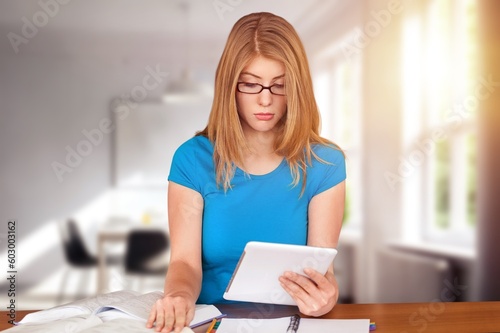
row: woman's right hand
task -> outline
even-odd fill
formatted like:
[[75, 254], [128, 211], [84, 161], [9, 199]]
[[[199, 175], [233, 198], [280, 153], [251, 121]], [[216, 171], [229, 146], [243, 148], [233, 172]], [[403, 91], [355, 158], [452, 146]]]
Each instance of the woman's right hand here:
[[189, 326], [189, 323], [193, 320], [195, 309], [195, 303], [188, 297], [181, 295], [176, 296], [166, 296], [156, 301], [151, 310], [146, 326], [148, 328], [152, 328], [155, 324], [155, 331], [160, 332], [169, 333], [173, 331], [180, 332], [185, 326]]
[[164, 297], [156, 302], [153, 306], [145, 327], [152, 328], [156, 322], [155, 331], [169, 333], [173, 330], [179, 332], [193, 320], [195, 311], [195, 303], [200, 293], [202, 280], [201, 237], [202, 230], [203, 200], [199, 192], [173, 182], [169, 182], [168, 191], [168, 209], [169, 231], [171, 248], [169, 264], [164, 285]]

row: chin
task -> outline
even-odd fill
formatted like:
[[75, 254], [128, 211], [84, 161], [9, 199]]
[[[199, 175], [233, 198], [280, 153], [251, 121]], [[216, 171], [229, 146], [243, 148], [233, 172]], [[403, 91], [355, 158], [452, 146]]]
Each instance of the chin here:
[[252, 126], [251, 128], [253, 131], [262, 133], [273, 132], [274, 134], [276, 126], [275, 124], [268, 124], [270, 125], [262, 126]]

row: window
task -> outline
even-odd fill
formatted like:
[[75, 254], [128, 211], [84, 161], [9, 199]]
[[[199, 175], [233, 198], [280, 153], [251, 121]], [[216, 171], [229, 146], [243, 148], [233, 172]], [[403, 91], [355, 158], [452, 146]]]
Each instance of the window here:
[[315, 93], [322, 120], [322, 136], [338, 144], [344, 151], [346, 155], [346, 163], [348, 179], [346, 183], [346, 199], [343, 229], [360, 229], [362, 220], [361, 197], [361, 138], [361, 59], [360, 55], [353, 55], [348, 58], [342, 53], [338, 41], [316, 58], [315, 64], [317, 69], [313, 73]]
[[477, 99], [475, 95], [479, 78], [477, 74], [475, 0], [448, 1], [434, 0], [426, 3], [420, 12], [409, 14], [404, 21], [402, 41], [404, 101], [402, 165], [407, 167], [409, 171], [404, 183], [405, 240], [437, 242], [441, 244], [468, 246], [473, 245], [476, 222], [476, 117]]

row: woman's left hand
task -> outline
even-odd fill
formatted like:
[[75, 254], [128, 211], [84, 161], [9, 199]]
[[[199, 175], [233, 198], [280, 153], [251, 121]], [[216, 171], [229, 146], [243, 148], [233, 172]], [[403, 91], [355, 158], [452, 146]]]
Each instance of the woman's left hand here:
[[333, 272], [329, 270], [324, 276], [315, 270], [307, 268], [303, 270], [307, 277], [293, 272], [285, 272], [279, 279], [281, 285], [290, 295], [296, 302], [301, 313], [306, 315], [318, 317], [327, 313], [336, 305], [338, 298], [338, 285]]

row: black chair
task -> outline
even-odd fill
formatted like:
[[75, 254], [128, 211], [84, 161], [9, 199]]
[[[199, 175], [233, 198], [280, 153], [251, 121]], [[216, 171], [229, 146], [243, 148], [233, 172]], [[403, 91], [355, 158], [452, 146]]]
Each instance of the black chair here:
[[[65, 224], [61, 225], [61, 231], [63, 243], [65, 258], [70, 265], [76, 267], [89, 267], [97, 265], [97, 258], [89, 253], [85, 245], [84, 240], [80, 233], [77, 223], [72, 219], [68, 219]], [[123, 257], [115, 255], [106, 257], [106, 264], [110, 265], [123, 264]]]
[[[168, 253], [170, 242], [168, 237], [165, 231], [156, 229], [158, 230], [134, 230], [129, 233], [127, 240], [127, 244], [125, 252], [125, 272], [129, 285], [129, 289], [145, 292], [152, 290], [162, 289], [168, 267]], [[149, 290], [145, 285], [146, 278], [148, 278], [149, 284]]]
[[62, 239], [63, 243], [65, 257], [67, 262], [72, 266], [77, 267], [84, 267], [95, 266], [97, 263], [97, 259], [89, 253], [85, 245], [76, 223], [74, 220], [68, 220], [65, 225], [61, 226]]
[[[60, 224], [60, 229], [64, 254], [67, 263], [70, 267], [69, 268], [84, 269], [89, 269], [97, 266], [98, 261], [96, 257], [91, 254], [87, 249], [76, 222], [74, 219], [69, 219]], [[123, 264], [123, 256], [118, 255], [106, 256], [106, 265], [118, 265]], [[58, 302], [61, 303], [63, 299], [69, 273], [69, 269], [67, 269], [64, 274]], [[80, 290], [84, 289], [86, 282], [88, 283], [89, 279], [83, 276], [80, 279]], [[77, 294], [77, 298], [83, 296]], [[84, 272], [88, 274], [88, 271]]]
[[134, 230], [129, 233], [127, 241], [127, 247], [125, 257], [125, 269], [126, 273], [148, 275], [154, 275], [165, 274], [168, 267], [168, 264], [163, 255], [169, 250], [169, 240], [166, 233], [161, 230]]

